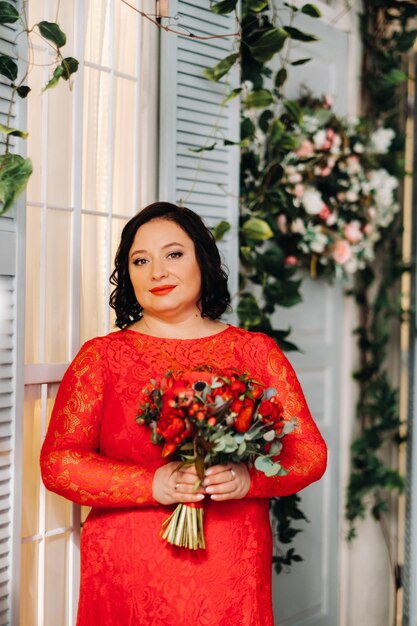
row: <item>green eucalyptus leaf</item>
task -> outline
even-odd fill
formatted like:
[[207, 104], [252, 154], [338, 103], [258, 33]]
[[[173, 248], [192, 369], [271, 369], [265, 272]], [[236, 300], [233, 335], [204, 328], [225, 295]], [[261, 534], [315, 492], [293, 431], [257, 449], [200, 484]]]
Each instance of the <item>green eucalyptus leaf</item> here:
[[0, 1], [0, 24], [15, 23], [19, 18], [19, 13], [15, 7], [10, 2]]
[[231, 226], [229, 222], [225, 220], [221, 220], [215, 227], [213, 231], [213, 235], [214, 235], [216, 241], [220, 241], [223, 237], [231, 228]]
[[203, 71], [204, 76], [210, 80], [216, 82], [220, 80], [225, 74], [227, 74], [235, 63], [238, 57], [238, 53], [234, 53], [223, 59], [212, 68], [208, 68]]
[[17, 87], [16, 90], [18, 94], [21, 98], [26, 98], [31, 89], [27, 86], [22, 85], [22, 86]]
[[66, 36], [64, 32], [60, 28], [58, 24], [46, 21], [40, 21], [37, 25], [41, 34], [43, 38], [55, 44], [57, 48], [64, 46], [66, 42]]
[[317, 6], [313, 5], [314, 4], [307, 3], [301, 8], [301, 12], [314, 18], [318, 18], [322, 15], [320, 11]]
[[27, 138], [28, 134], [27, 132], [23, 131], [0, 124], [0, 132], [6, 135], [16, 136], [22, 138]]
[[295, 61], [292, 61], [291, 64], [293, 66], [297, 66], [302, 65], [308, 62], [313, 58], [309, 57], [306, 57], [308, 58], [302, 58]]
[[243, 104], [248, 108], [264, 108], [270, 105], [273, 101], [273, 97], [270, 91], [265, 89], [259, 89], [261, 90], [254, 91], [249, 94]]
[[0, 74], [12, 81], [16, 80], [18, 72], [18, 67], [16, 63], [10, 56], [6, 55], [0, 55]]
[[216, 4], [211, 5], [211, 11], [218, 14], [227, 14], [235, 10], [237, 5], [237, 0], [221, 0], [221, 1], [216, 3]]
[[0, 214], [4, 213], [10, 209], [20, 194], [25, 188], [32, 171], [32, 164], [30, 159], [25, 159], [19, 155], [8, 153], [0, 157], [0, 201], [2, 204]]
[[255, 59], [263, 63], [272, 59], [274, 55], [282, 49], [288, 36], [287, 32], [284, 30], [276, 28], [272, 28], [268, 30], [257, 39], [256, 43], [251, 46], [249, 46], [252, 54]]
[[306, 42], [310, 42], [317, 41], [318, 37], [312, 34], [307, 33], [303, 32], [296, 28], [288, 26], [284, 26], [284, 29], [287, 33], [289, 37], [295, 40]]
[[243, 224], [242, 229], [245, 235], [249, 238], [258, 241], [262, 241], [267, 240], [273, 237], [273, 232], [269, 225], [265, 220], [255, 217], [251, 217]]
[[281, 467], [278, 463], [274, 463], [269, 457], [265, 456], [260, 456], [255, 459], [255, 468], [259, 471], [263, 472], [266, 476], [270, 477], [276, 475], [280, 475]]

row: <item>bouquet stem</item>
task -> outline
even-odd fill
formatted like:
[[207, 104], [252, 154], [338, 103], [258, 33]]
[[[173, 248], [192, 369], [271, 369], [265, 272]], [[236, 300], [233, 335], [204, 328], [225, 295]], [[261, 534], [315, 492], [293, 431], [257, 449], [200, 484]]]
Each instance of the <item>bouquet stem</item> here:
[[199, 548], [206, 549], [203, 525], [204, 510], [201, 505], [187, 504], [180, 503], [169, 517], [162, 523], [161, 534], [162, 538], [172, 545], [189, 548], [195, 550]]

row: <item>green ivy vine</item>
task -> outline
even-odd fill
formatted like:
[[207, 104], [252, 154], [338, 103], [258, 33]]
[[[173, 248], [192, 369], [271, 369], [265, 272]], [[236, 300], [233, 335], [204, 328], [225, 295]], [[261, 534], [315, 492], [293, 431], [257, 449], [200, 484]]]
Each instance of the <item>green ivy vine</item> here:
[[[0, 156], [0, 215], [8, 211], [25, 188], [32, 171], [32, 165], [31, 160], [11, 151], [10, 137], [18, 137], [24, 140], [27, 136], [26, 132], [10, 126], [10, 122], [17, 97], [25, 99], [31, 90], [27, 83], [30, 65], [29, 60], [25, 65], [24, 71], [20, 73], [17, 53], [13, 55], [2, 53], [0, 57], [0, 74], [11, 88], [10, 102], [6, 124], [0, 124], [0, 133], [4, 134], [5, 142], [4, 152]], [[17, 25], [15, 41], [24, 34], [27, 38], [29, 52], [31, 48], [31, 36], [40, 36], [54, 52], [54, 57], [51, 67], [52, 73], [43, 91], [55, 87], [61, 79], [68, 81], [78, 68], [78, 61], [71, 56], [64, 57], [61, 49], [66, 45], [66, 36], [57, 23], [42, 21], [29, 27], [27, 21], [25, 7], [19, 12], [13, 3], [5, 1], [0, 1], [0, 26]]]
[[[316, 37], [297, 28], [296, 19], [301, 13], [319, 19], [320, 11], [310, 3], [301, 6], [260, 0], [243, 0], [240, 14], [237, 0], [223, 0], [212, 5], [213, 11], [222, 15], [236, 11], [241, 33], [236, 52], [205, 72], [210, 80], [221, 80], [236, 62], [240, 64], [241, 86], [231, 91], [229, 98], [239, 95], [242, 103], [241, 136], [240, 238], [241, 266], [241, 284], [238, 314], [241, 325], [250, 330], [266, 332], [285, 350], [297, 349], [290, 339], [290, 329], [276, 329], [271, 319], [277, 307], [292, 307], [301, 301], [300, 266], [308, 269], [310, 276], [337, 275], [334, 257], [334, 230], [326, 224], [321, 226], [321, 234], [327, 237], [327, 248], [318, 254], [302, 245], [301, 239], [288, 232], [287, 222], [301, 218], [294, 196], [294, 185], [290, 185], [283, 166], [289, 155], [300, 148], [300, 133], [306, 132], [305, 115], [315, 115], [323, 124], [323, 129], [338, 133], [346, 143], [352, 143], [352, 135], [342, 120], [330, 115], [323, 121], [323, 106], [308, 94], [295, 101], [285, 98], [285, 84], [294, 67], [308, 62], [313, 54]], [[390, 494], [403, 491], [404, 481], [396, 465], [387, 460], [386, 449], [401, 444], [398, 391], [388, 372], [387, 359], [392, 328], [403, 319], [404, 313], [398, 304], [399, 281], [406, 268], [401, 259], [401, 216], [399, 212], [384, 225], [382, 219], [372, 254], [357, 255], [357, 267], [351, 270], [349, 294], [356, 300], [359, 313], [359, 327], [355, 330], [361, 365], [353, 375], [358, 384], [358, 434], [352, 445], [352, 468], [347, 492], [346, 515], [349, 525], [348, 539], [355, 537], [357, 523], [368, 511], [381, 522], [390, 505]], [[403, 95], [407, 79], [406, 61], [417, 35], [411, 25], [417, 14], [415, 2], [390, 0], [364, 0], [361, 21], [361, 34], [364, 48], [362, 82], [362, 115], [355, 130], [360, 136], [350, 154], [362, 164], [365, 174], [371, 166], [390, 180], [400, 180], [404, 174]], [[298, 496], [275, 500], [272, 504], [278, 542], [289, 545], [299, 530], [292, 527], [292, 522], [306, 518], [298, 506]], [[377, 155], [370, 155], [371, 164], [365, 165], [359, 149], [363, 136], [370, 140], [372, 131], [388, 129], [395, 138]], [[278, 572], [302, 558], [291, 548], [275, 557], [275, 565]], [[336, 208], [351, 220], [356, 219], [361, 236], [366, 232], [366, 225], [340, 201]], [[299, 41], [312, 44], [310, 58], [298, 58], [295, 53]], [[303, 182], [325, 194], [318, 175], [312, 172]], [[317, 151], [307, 156], [306, 165], [316, 158], [315, 166], [325, 169], [324, 154]], [[320, 219], [303, 214], [302, 218], [318, 230]], [[339, 173], [338, 185], [345, 172], [342, 161], [332, 168]], [[375, 189], [361, 199], [369, 204], [376, 194]], [[218, 236], [222, 235], [228, 227], [224, 223], [219, 225]], [[399, 571], [391, 554], [394, 574]], [[286, 222], [278, 219], [283, 212]], [[329, 176], [330, 186], [336, 179]], [[326, 199], [333, 199], [329, 191]], [[295, 262], [288, 263], [289, 255]]]

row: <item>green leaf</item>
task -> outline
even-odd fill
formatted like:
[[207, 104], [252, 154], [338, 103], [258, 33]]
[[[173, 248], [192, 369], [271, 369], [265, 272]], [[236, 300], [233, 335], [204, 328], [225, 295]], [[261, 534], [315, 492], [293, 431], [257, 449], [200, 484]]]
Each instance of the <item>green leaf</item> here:
[[64, 80], [68, 80], [72, 74], [77, 72], [79, 65], [79, 64], [78, 60], [72, 57], [67, 57], [62, 60], [61, 66], [62, 65], [64, 71], [63, 72], [62, 77]]
[[288, 76], [288, 72], [285, 68], [281, 68], [276, 74], [275, 81], [275, 85], [277, 88], [282, 86], [286, 81]]
[[217, 144], [217, 142], [215, 142], [209, 146], [197, 147], [189, 147], [188, 149], [192, 152], [196, 153], [200, 153], [204, 151], [210, 151], [214, 150]]
[[30, 159], [25, 159], [19, 155], [9, 153], [0, 157], [0, 201], [2, 205], [0, 213], [4, 213], [10, 209], [17, 198], [25, 188], [28, 180], [32, 172], [32, 164]]
[[295, 13], [299, 11], [299, 8], [296, 6], [292, 4], [285, 2], [284, 1], [284, 6], [285, 6], [290, 9], [293, 13]]
[[203, 71], [203, 73], [207, 79], [216, 82], [220, 80], [225, 74], [227, 74], [238, 58], [238, 54], [235, 53], [230, 55], [223, 59], [212, 68], [208, 68]]
[[322, 15], [319, 9], [315, 5], [308, 3], [309, 4], [305, 4], [301, 9], [301, 12], [314, 18], [318, 18]]
[[242, 88], [236, 88], [238, 89], [233, 89], [226, 98], [222, 101], [222, 105], [226, 104], [228, 102], [237, 97], [241, 94], [242, 90]]
[[18, 94], [21, 98], [26, 98], [31, 89], [27, 86], [22, 85], [22, 86], [17, 87], [16, 90]]
[[273, 119], [274, 115], [273, 115], [272, 111], [267, 109], [263, 111], [259, 117], [258, 122], [259, 127], [266, 135], [267, 131], [268, 133], [270, 120]]
[[211, 11], [218, 14], [227, 14], [235, 10], [235, 9], [237, 5], [237, 0], [222, 0], [211, 6]]
[[0, 132], [6, 135], [17, 136], [23, 138], [27, 138], [28, 134], [27, 132], [23, 131], [0, 124]]
[[401, 70], [396, 68], [392, 68], [385, 76], [381, 77], [381, 81], [387, 86], [395, 86], [401, 84], [407, 80], [407, 74]]
[[241, 138], [242, 140], [248, 138], [253, 138], [255, 134], [255, 127], [253, 123], [250, 118], [244, 118], [241, 123]]
[[272, 125], [271, 132], [271, 141], [274, 145], [278, 143], [284, 134], [285, 128], [284, 124], [279, 119], [275, 119]]
[[229, 222], [225, 220], [221, 220], [215, 227], [213, 231], [213, 235], [214, 235], [216, 241], [220, 241], [226, 233], [227, 232], [231, 229], [231, 226]]
[[66, 42], [66, 36], [65, 34], [56, 23], [49, 22], [45, 21], [40, 21], [37, 25], [39, 29], [41, 36], [45, 39], [55, 44], [57, 48], [64, 46]]
[[267, 240], [273, 237], [273, 232], [269, 225], [266, 221], [256, 217], [252, 217], [247, 220], [242, 226], [242, 230], [247, 237], [254, 240], [261, 241]]
[[300, 106], [296, 101], [292, 100], [286, 100], [283, 104], [288, 113], [295, 123], [299, 125], [303, 124], [303, 112]]
[[260, 36], [256, 43], [251, 46], [249, 46], [253, 56], [257, 60], [263, 63], [272, 59], [274, 55], [282, 49], [288, 36], [287, 32], [283, 29], [272, 28]]
[[254, 91], [250, 93], [244, 102], [244, 105], [248, 108], [264, 108], [268, 106], [273, 102], [273, 98], [271, 92], [265, 89], [259, 89], [261, 90]]
[[19, 13], [15, 7], [9, 2], [1, 1], [0, 4], [0, 24], [15, 23], [19, 18]]
[[58, 84], [59, 80], [63, 75], [65, 70], [64, 70], [62, 64], [55, 68], [52, 78], [49, 80], [45, 86], [42, 91], [44, 92], [49, 89], [54, 88]]
[[295, 66], [302, 65], [308, 62], [313, 58], [309, 57], [307, 58], [302, 58], [291, 62], [291, 65]]
[[243, 293], [240, 298], [237, 308], [237, 313], [240, 320], [243, 325], [247, 328], [250, 326], [255, 325], [260, 323], [262, 319], [262, 312], [253, 294], [247, 293]]
[[256, 13], [268, 8], [269, 3], [268, 0], [246, 0], [245, 3], [245, 9], [244, 7], [245, 12], [252, 12]]
[[18, 72], [18, 67], [16, 63], [10, 56], [6, 55], [0, 55], [0, 74], [6, 76], [9, 80], [14, 81], [16, 80]]
[[305, 33], [296, 28], [288, 26], [285, 26], [284, 29], [291, 38], [300, 41], [306, 42], [310, 42], [317, 41], [318, 37], [312, 34]]
[[266, 476], [270, 477], [276, 475], [284, 475], [287, 473], [278, 463], [274, 463], [269, 457], [264, 456], [260, 456], [255, 459], [255, 468], [259, 471], [263, 472]]

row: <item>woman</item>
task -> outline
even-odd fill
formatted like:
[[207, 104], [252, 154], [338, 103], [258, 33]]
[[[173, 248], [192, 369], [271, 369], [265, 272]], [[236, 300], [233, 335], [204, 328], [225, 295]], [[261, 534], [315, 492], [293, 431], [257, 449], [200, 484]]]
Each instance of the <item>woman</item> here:
[[[322, 476], [326, 462], [326, 446], [312, 419], [292, 367], [272, 339], [260, 333], [252, 333], [218, 321], [229, 305], [227, 281], [213, 237], [195, 212], [167, 203], [156, 203], [145, 208], [124, 227], [111, 281], [115, 288], [110, 299], [120, 331], [88, 341], [74, 359], [60, 386], [41, 456], [42, 476], [47, 488], [92, 509], [82, 531], [81, 554], [81, 584], [77, 626], [273, 626], [271, 599], [271, 535], [269, 519], [269, 497], [291, 495]], [[148, 429], [136, 425], [139, 392], [150, 379], [160, 380], [168, 370], [188, 370], [209, 365], [215, 372], [234, 367], [277, 389], [287, 417], [297, 416], [297, 429], [285, 437], [280, 461], [289, 474], [270, 478], [243, 463], [213, 466], [207, 470], [202, 486], [195, 492], [195, 468], [176, 469], [178, 464], [161, 460], [161, 448], [151, 443]], [[204, 526], [207, 549], [194, 551], [172, 546], [160, 538], [160, 526], [178, 502], [205, 502]]]

